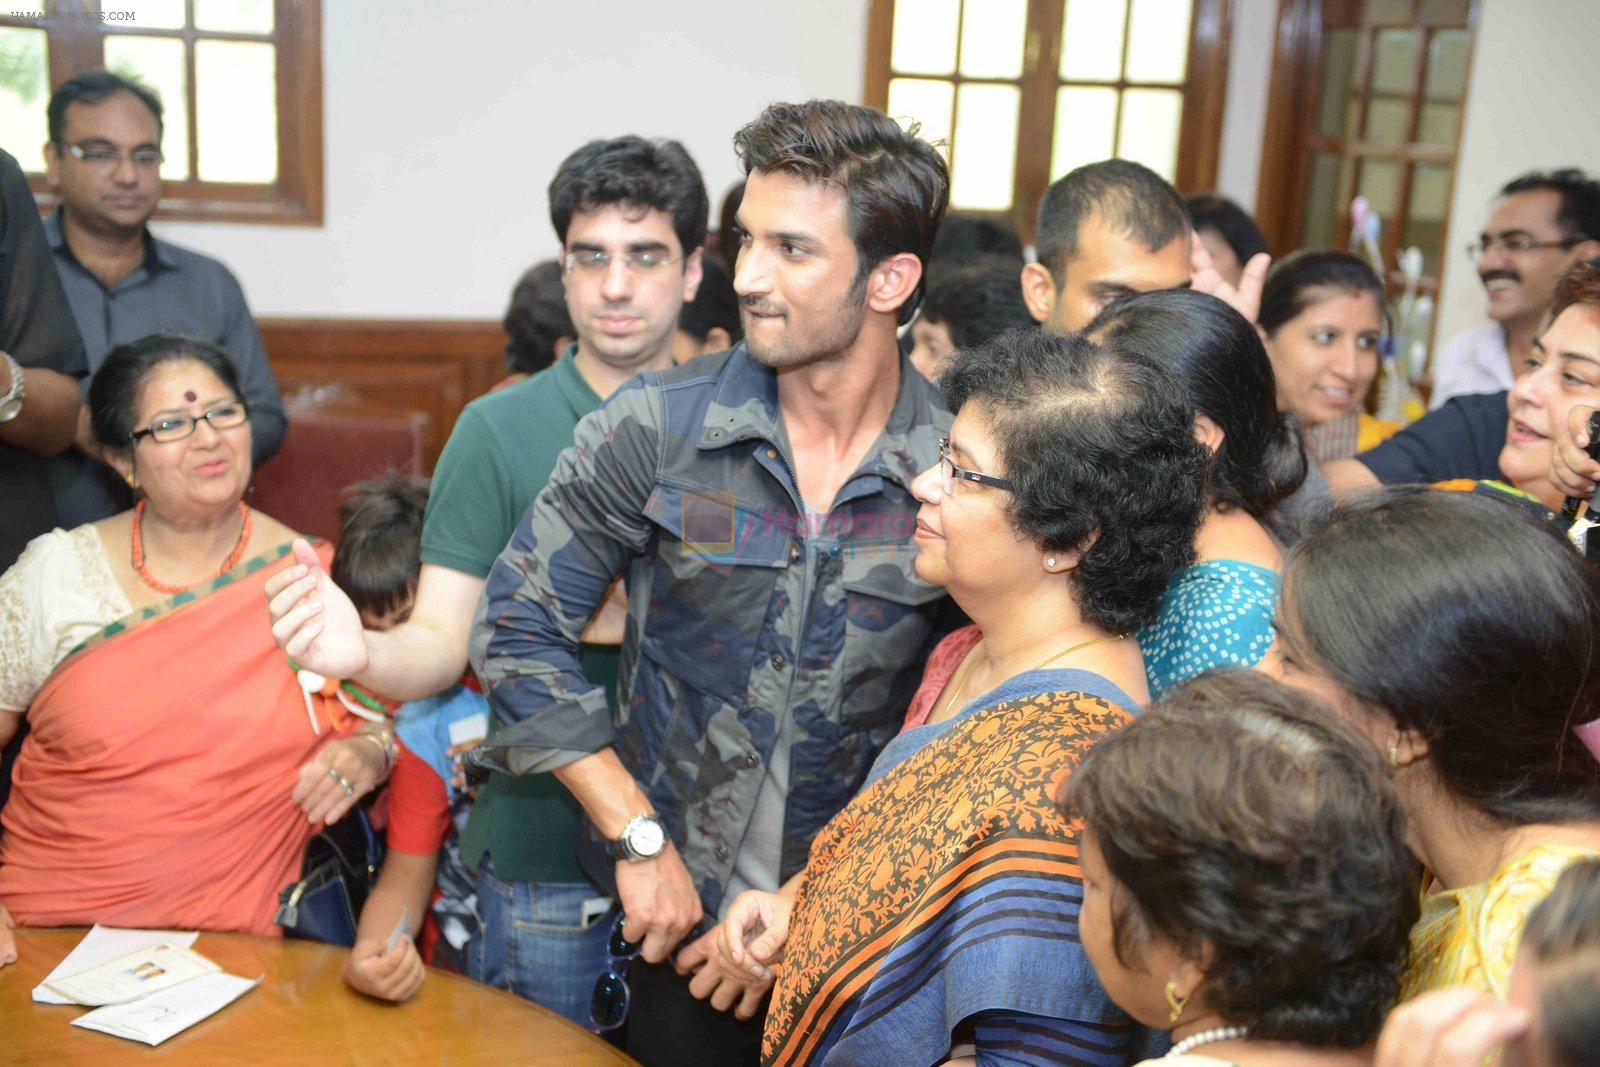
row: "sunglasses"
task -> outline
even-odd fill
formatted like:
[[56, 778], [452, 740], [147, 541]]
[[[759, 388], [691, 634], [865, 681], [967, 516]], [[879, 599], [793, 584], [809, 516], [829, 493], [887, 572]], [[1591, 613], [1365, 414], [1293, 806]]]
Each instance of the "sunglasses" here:
[[626, 916], [618, 913], [607, 941], [607, 971], [597, 979], [591, 998], [590, 1022], [601, 1032], [617, 1029], [626, 1019], [631, 1001], [631, 992], [627, 982], [627, 973], [632, 960], [639, 956], [643, 942], [628, 942], [622, 932]]

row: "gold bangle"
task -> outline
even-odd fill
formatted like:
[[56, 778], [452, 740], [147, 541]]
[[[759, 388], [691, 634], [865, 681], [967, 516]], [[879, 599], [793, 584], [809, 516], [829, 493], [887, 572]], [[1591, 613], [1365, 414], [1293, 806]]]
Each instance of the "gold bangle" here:
[[392, 770], [398, 756], [397, 747], [392, 730], [387, 728], [377, 733], [357, 732], [354, 737], [367, 740], [377, 745], [384, 760], [384, 765], [379, 775], [380, 780], [387, 777]]

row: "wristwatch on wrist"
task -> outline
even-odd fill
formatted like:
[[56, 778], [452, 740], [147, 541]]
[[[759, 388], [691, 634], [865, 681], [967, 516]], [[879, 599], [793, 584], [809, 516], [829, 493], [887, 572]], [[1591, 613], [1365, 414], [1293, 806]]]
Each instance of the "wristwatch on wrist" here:
[[629, 820], [618, 839], [607, 842], [607, 851], [614, 860], [641, 860], [654, 858], [663, 851], [667, 842], [666, 829], [661, 820], [653, 815], [638, 815]]
[[11, 387], [8, 393], [0, 397], [0, 425], [16, 418], [21, 412], [26, 393], [25, 388], [25, 379], [23, 369], [9, 353], [0, 352], [10, 369]]

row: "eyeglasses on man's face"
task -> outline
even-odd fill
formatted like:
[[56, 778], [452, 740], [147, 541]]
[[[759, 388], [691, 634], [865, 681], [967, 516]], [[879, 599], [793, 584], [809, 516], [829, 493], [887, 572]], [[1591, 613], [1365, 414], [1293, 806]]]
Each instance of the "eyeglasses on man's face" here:
[[114, 169], [125, 157], [136, 169], [157, 169], [164, 160], [164, 153], [157, 147], [140, 147], [126, 153], [107, 145], [99, 144], [86, 145], [70, 143], [65, 146], [67, 152], [76, 159], [95, 169], [108, 171]]
[[939, 442], [939, 464], [942, 491], [946, 495], [952, 494], [958, 481], [964, 480], [1009, 491], [1014, 491], [1014, 484], [1011, 480], [963, 468], [954, 464], [949, 455], [949, 437], [940, 437]]
[[1497, 245], [1507, 253], [1512, 254], [1555, 248], [1565, 251], [1586, 239], [1582, 237], [1570, 237], [1552, 241], [1540, 241], [1525, 233], [1512, 233], [1498, 236], [1487, 236], [1465, 247], [1469, 259], [1476, 263]]
[[608, 271], [614, 259], [620, 258], [627, 272], [634, 275], [648, 275], [660, 273], [665, 267], [676, 262], [678, 258], [671, 256], [664, 250], [652, 250], [630, 251], [619, 257], [601, 250], [585, 250], [567, 253], [562, 261], [565, 273], [569, 275], [602, 276]]
[[215, 431], [236, 427], [246, 422], [248, 414], [246, 405], [241, 401], [231, 401], [213, 407], [197, 417], [185, 415], [164, 415], [154, 420], [146, 428], [133, 432], [129, 440], [136, 445], [143, 437], [148, 437], [157, 443], [170, 443], [192, 436], [201, 421], [208, 422]]

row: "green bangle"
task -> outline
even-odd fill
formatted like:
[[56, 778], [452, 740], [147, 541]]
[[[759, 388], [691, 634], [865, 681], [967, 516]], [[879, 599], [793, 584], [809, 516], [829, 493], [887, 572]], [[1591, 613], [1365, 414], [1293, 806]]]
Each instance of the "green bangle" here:
[[368, 694], [352, 681], [347, 680], [340, 682], [340, 688], [359, 703], [370, 710], [385, 715], [389, 713], [389, 709], [385, 704]]

